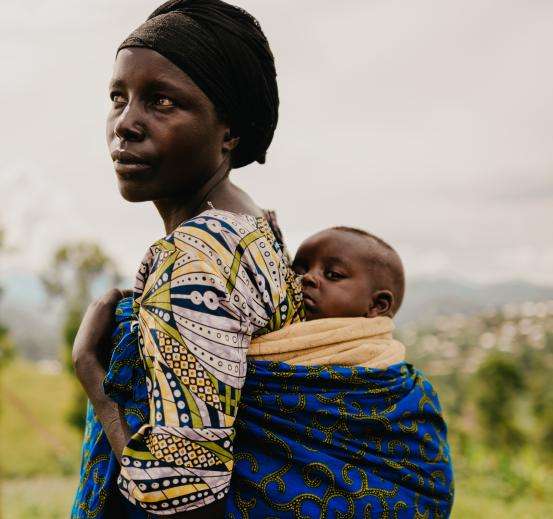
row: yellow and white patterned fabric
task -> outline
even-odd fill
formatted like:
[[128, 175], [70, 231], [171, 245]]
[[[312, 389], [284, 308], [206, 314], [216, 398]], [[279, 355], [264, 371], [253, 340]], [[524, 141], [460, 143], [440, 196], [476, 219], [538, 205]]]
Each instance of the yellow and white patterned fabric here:
[[138, 318], [140, 352], [147, 371], [147, 384], [150, 406], [150, 420], [135, 433], [122, 453], [122, 466], [117, 485], [125, 497], [149, 513], [163, 515], [199, 508], [223, 498], [228, 492], [233, 464], [234, 423], [246, 372], [246, 354], [252, 338], [301, 320], [301, 287], [290, 268], [286, 256], [265, 219], [212, 209], [182, 224], [172, 233], [151, 246], [136, 277], [134, 310]]

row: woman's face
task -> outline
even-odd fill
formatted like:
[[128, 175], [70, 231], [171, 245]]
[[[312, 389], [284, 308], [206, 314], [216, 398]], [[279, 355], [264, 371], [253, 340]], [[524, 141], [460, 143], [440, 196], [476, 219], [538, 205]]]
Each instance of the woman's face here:
[[219, 120], [213, 104], [186, 74], [163, 56], [153, 50], [142, 48], [125, 48], [118, 53], [109, 90], [112, 103], [107, 120], [107, 142], [113, 162], [122, 196], [127, 200], [134, 202], [176, 197], [190, 197], [203, 185], [229, 155], [224, 148], [229, 127]]

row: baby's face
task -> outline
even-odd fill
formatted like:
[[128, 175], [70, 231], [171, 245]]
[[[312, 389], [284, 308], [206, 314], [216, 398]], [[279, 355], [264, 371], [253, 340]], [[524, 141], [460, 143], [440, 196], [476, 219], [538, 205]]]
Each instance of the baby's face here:
[[309, 238], [301, 244], [294, 259], [293, 268], [296, 273], [303, 276], [303, 293], [307, 321], [329, 317], [360, 317], [367, 316], [372, 290], [367, 262], [367, 245], [365, 239], [346, 232], [331, 229], [323, 231]]

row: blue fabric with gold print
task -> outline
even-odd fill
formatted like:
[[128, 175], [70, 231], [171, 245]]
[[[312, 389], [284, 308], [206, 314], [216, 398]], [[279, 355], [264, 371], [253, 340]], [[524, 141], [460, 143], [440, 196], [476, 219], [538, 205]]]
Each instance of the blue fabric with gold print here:
[[444, 518], [449, 516], [453, 500], [453, 477], [445, 425], [436, 393], [427, 379], [409, 364], [399, 363], [385, 370], [331, 366], [294, 366], [266, 361], [250, 362], [237, 421], [237, 437], [235, 441], [235, 465], [227, 509], [228, 518], [380, 518]]
[[[129, 296], [118, 303], [115, 314], [116, 326], [112, 339], [114, 346], [108, 371], [104, 381], [104, 392], [122, 407], [131, 433], [135, 433], [148, 418], [149, 408], [146, 381], [146, 375], [140, 355], [138, 345], [137, 322], [132, 309], [133, 300]], [[107, 519], [113, 511], [114, 498], [118, 500], [116, 482], [119, 471], [119, 465], [100, 423], [95, 414], [92, 406], [89, 401], [88, 405], [83, 445], [79, 487], [76, 494], [71, 514], [71, 519]], [[137, 507], [125, 502], [121, 499], [122, 506], [126, 506], [125, 515], [128, 519], [145, 519], [149, 516]]]
[[[407, 363], [397, 364], [385, 370], [331, 366], [293, 366], [265, 361], [256, 361], [248, 363], [248, 372], [237, 419], [237, 436], [234, 447], [235, 463], [226, 516], [231, 519], [266, 518], [444, 518], [449, 516], [453, 500], [453, 478], [445, 425], [436, 393], [427, 379]], [[117, 328], [114, 334], [114, 348], [104, 386], [106, 393], [123, 407], [130, 430], [134, 432], [147, 421], [149, 413], [145, 373], [137, 342], [136, 321], [132, 311], [132, 298], [119, 302], [116, 313]], [[80, 481], [71, 516], [78, 519], [106, 519], [111, 516], [106, 502], [118, 493], [115, 485], [119, 467], [99, 422], [89, 404]], [[129, 503], [125, 503], [125, 518], [144, 519], [149, 515]]]

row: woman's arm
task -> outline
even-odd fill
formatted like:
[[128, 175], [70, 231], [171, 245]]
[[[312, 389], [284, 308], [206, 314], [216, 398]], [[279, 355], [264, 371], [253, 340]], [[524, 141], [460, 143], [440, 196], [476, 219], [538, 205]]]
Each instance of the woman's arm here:
[[[118, 301], [127, 295], [126, 291], [111, 290], [89, 306], [82, 321], [73, 346], [72, 359], [76, 375], [87, 395], [104, 430], [115, 456], [120, 464], [123, 450], [129, 442], [131, 435], [122, 411], [119, 405], [105, 395], [103, 388], [103, 382], [107, 372], [102, 364], [102, 359], [109, 355], [110, 347], [109, 337], [113, 329], [114, 324], [113, 315]], [[178, 513], [168, 516], [175, 519], [193, 519], [205, 517], [223, 517], [225, 507], [222, 501], [198, 510]]]
[[[105, 377], [105, 370], [96, 358], [90, 357], [86, 358], [80, 357], [75, 364], [75, 370], [79, 379], [93, 406], [96, 414], [101, 423], [113, 451], [119, 463], [121, 463], [121, 455], [131, 436], [126, 422], [120, 407], [105, 395], [102, 388], [102, 383]], [[176, 513], [166, 517], [176, 519], [199, 519], [207, 517], [216, 519], [224, 517], [225, 506], [224, 502], [218, 502], [194, 511]]]
[[126, 292], [113, 288], [102, 297], [90, 304], [83, 318], [73, 345], [72, 358], [75, 373], [87, 395], [104, 430], [114, 453], [120, 463], [121, 454], [131, 436], [122, 412], [117, 403], [106, 396], [103, 390], [103, 381], [106, 375], [102, 361], [110, 356], [110, 337], [114, 324], [114, 312], [117, 302], [128, 294]]

